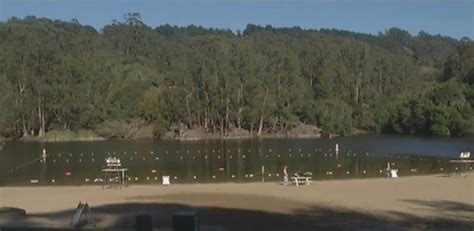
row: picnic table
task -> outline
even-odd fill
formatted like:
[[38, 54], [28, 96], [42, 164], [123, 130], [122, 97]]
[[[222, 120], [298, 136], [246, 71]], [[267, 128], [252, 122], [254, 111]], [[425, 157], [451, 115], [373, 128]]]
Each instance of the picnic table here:
[[306, 176], [294, 176], [296, 177], [291, 177], [293, 184], [297, 185], [295, 186], [304, 185], [309, 185], [311, 182], [312, 177]]

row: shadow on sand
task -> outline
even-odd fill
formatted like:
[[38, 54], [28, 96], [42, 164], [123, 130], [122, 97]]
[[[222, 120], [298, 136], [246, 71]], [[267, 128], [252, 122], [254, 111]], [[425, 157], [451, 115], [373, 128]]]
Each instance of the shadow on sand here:
[[[171, 228], [171, 217], [174, 212], [185, 210], [199, 211], [202, 230], [278, 230], [312, 230], [439, 230], [463, 230], [470, 231], [474, 230], [474, 205], [460, 203], [448, 201], [436, 201], [408, 200], [399, 203], [408, 203], [416, 209], [411, 213], [388, 211], [378, 214], [340, 208], [313, 206], [281, 213], [244, 209], [198, 206], [191, 206], [179, 203], [157, 202], [136, 202], [105, 205], [91, 208], [97, 225], [97, 229], [104, 230], [134, 230], [134, 216], [145, 213], [152, 215], [154, 227], [167, 229]], [[42, 227], [36, 220], [41, 219], [69, 221], [73, 213], [73, 209], [59, 212], [38, 214], [31, 214], [20, 220], [3, 223], [3, 227], [21, 226], [26, 227]], [[433, 209], [440, 212], [434, 217], [412, 215], [419, 209]], [[9, 228], [1, 228], [2, 231], [9, 230], [50, 230], [50, 228], [44, 229], [37, 228], [27, 229]], [[282, 199], [270, 201], [276, 203]]]

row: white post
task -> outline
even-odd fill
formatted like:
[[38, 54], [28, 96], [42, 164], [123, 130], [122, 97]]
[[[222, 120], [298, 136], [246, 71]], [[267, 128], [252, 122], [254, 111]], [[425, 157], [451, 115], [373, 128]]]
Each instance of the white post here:
[[265, 175], [264, 165], [262, 165], [262, 184], [264, 181], [264, 173]]
[[43, 148], [42, 159], [45, 164], [46, 160], [46, 155], [47, 157], [46, 153], [46, 150], [44, 149]]

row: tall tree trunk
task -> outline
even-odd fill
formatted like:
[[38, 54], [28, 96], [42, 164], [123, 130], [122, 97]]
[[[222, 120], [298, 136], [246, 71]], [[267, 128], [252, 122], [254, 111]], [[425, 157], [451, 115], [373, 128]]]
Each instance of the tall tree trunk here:
[[243, 109], [242, 102], [241, 97], [242, 99], [243, 83], [240, 83], [240, 88], [238, 92], [238, 106], [239, 104], [238, 112], [237, 125], [238, 129], [241, 129], [241, 120]]
[[230, 115], [229, 110], [229, 101], [230, 101], [227, 97], [226, 102], [226, 111], [225, 120], [224, 122], [226, 133], [228, 128], [229, 130], [229, 122], [230, 118], [228, 117], [230, 117], [229, 113]]
[[187, 95], [185, 98], [185, 99], [187, 111], [187, 119], [188, 127], [191, 128], [192, 128], [191, 113], [189, 102], [189, 99]]
[[29, 136], [28, 135], [28, 130], [25, 122], [25, 118], [23, 114], [22, 114], [21, 118], [22, 122], [23, 137]]
[[38, 136], [40, 137], [44, 135], [45, 131], [44, 121], [44, 117], [42, 109], [40, 105], [38, 105], [38, 117], [39, 127], [39, 131]]
[[208, 115], [207, 110], [207, 106], [204, 111], [204, 126], [207, 131], [208, 127], [208, 120], [207, 113]]
[[260, 136], [261, 136], [261, 134], [263, 127], [263, 111], [262, 109], [260, 116], [259, 123], [259, 127], [257, 135]]
[[224, 119], [225, 118], [221, 117], [220, 126], [220, 136], [223, 137], [224, 137], [225, 133], [225, 128], [224, 130], [225, 125], [224, 123]]

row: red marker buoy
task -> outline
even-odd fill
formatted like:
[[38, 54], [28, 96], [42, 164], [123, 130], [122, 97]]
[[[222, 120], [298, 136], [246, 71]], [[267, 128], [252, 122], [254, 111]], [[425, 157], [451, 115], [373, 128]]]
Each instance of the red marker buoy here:
[[69, 171], [68, 171], [66, 172], [65, 173], [66, 176], [71, 176], [73, 174]]

